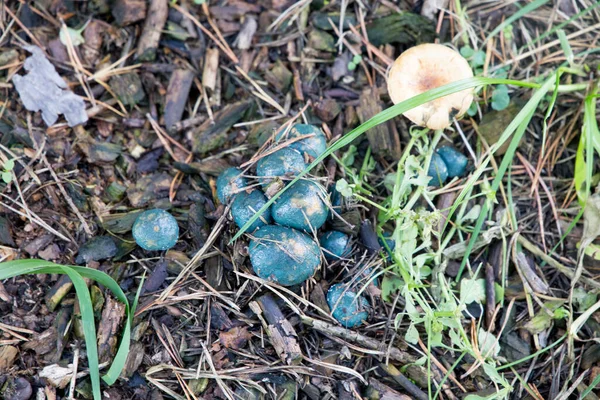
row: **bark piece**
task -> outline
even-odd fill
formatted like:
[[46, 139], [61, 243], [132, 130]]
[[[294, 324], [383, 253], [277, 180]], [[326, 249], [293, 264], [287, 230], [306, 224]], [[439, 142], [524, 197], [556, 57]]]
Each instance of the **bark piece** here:
[[[370, 129], [366, 132], [369, 143], [374, 153], [385, 156], [391, 157], [396, 160], [401, 157], [400, 137], [389, 128], [388, 123], [379, 124], [375, 127]], [[370, 88], [363, 91], [359, 99], [360, 105], [358, 109], [358, 114], [362, 124], [383, 110], [377, 89]]]
[[108, 296], [105, 305], [98, 330], [98, 348], [99, 360], [101, 363], [111, 360], [115, 352], [119, 336], [119, 328], [124, 317], [125, 311], [125, 305]]
[[165, 103], [165, 109], [164, 122], [167, 129], [170, 133], [170, 128], [175, 124], [181, 120], [193, 81], [195, 75], [193, 71], [185, 69], [178, 69], [173, 72], [169, 81]]
[[367, 389], [367, 399], [390, 400], [411, 400], [411, 397], [405, 395], [398, 392], [386, 385], [370, 377], [369, 382], [369, 386]]
[[116, 0], [112, 10], [112, 14], [115, 19], [115, 22], [120, 26], [124, 26], [129, 25], [144, 19], [146, 15], [147, 7], [145, 0]]
[[188, 131], [188, 135], [191, 139], [194, 153], [200, 154], [204, 154], [224, 145], [227, 141], [227, 133], [231, 127], [243, 118], [250, 107], [251, 101], [243, 101], [228, 105], [214, 115], [214, 123], [209, 120], [204, 123], [199, 127]]
[[277, 353], [284, 362], [289, 365], [297, 365], [301, 362], [303, 357], [302, 352], [297, 340], [297, 335], [291, 323], [286, 319], [273, 298], [268, 294], [261, 297], [256, 301], [250, 303], [250, 307], [254, 313], [258, 316], [267, 332], [271, 342]]
[[140, 61], [153, 61], [155, 58], [160, 39], [160, 37], [168, 16], [168, 5], [167, 0], [152, 0], [149, 7], [143, 31], [139, 41], [136, 56]]
[[125, 365], [121, 373], [121, 377], [128, 379], [132, 377], [134, 373], [138, 370], [143, 360], [144, 355], [144, 345], [139, 342], [135, 341], [131, 343], [130, 348]]
[[12, 366], [15, 360], [18, 353], [18, 349], [13, 346], [0, 346], [0, 373], [6, 373]]

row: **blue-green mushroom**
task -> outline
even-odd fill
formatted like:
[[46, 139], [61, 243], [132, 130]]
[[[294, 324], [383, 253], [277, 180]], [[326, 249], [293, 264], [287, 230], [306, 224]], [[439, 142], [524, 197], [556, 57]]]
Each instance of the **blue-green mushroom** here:
[[332, 312], [333, 317], [343, 326], [347, 328], [354, 328], [364, 323], [368, 318], [368, 311], [370, 307], [369, 302], [362, 296], [357, 296], [356, 291], [345, 284], [339, 283], [331, 286], [328, 291], [327, 296], [327, 302]]
[[[236, 224], [240, 228], [244, 226], [267, 202], [266, 196], [259, 190], [254, 190], [250, 193], [244, 191], [236, 195], [236, 196], [231, 207], [231, 213]], [[248, 229], [249, 233], [260, 227], [269, 224], [271, 221], [271, 212], [269, 207], [261, 215]]]
[[329, 211], [329, 220], [333, 220], [336, 215], [339, 217], [342, 213], [342, 196], [340, 192], [336, 188], [334, 184], [330, 189], [330, 202], [331, 207]]
[[311, 237], [294, 229], [273, 225], [267, 225], [259, 229], [254, 233], [249, 245], [249, 256], [254, 271], [260, 278], [277, 283], [284, 286], [290, 286], [300, 284], [312, 276], [320, 266], [320, 252], [319, 247]]
[[327, 148], [326, 137], [320, 128], [314, 125], [304, 124], [294, 124], [285, 136], [285, 130], [283, 130], [275, 137], [278, 142], [305, 136], [310, 134], [311, 136], [289, 144], [290, 148], [295, 149], [304, 155], [306, 152], [311, 158], [316, 158], [325, 152]]
[[268, 178], [282, 177], [287, 176], [292, 177], [304, 170], [307, 167], [303, 157], [300, 152], [292, 148], [284, 148], [275, 152], [260, 159], [257, 164], [256, 173], [263, 185], [267, 184], [272, 180]]
[[217, 179], [216, 185], [217, 187], [217, 197], [222, 204], [227, 204], [234, 195], [240, 192], [243, 188], [247, 186], [247, 180], [242, 176], [242, 172], [239, 168], [231, 167], [221, 173]]
[[300, 180], [293, 185], [280, 196], [272, 206], [272, 215], [273, 219], [277, 224], [293, 228], [309, 231], [319, 229], [326, 222], [328, 215], [328, 208], [323, 199], [325, 195], [318, 185], [313, 182], [305, 180]]
[[447, 168], [449, 178], [461, 177], [465, 174], [468, 161], [467, 157], [454, 148], [449, 146], [445, 146], [438, 149], [437, 148], [437, 152], [440, 156], [444, 162]]
[[328, 261], [334, 261], [350, 255], [351, 249], [350, 236], [342, 232], [336, 231], [330, 231], [324, 233], [318, 238], [325, 257]]
[[133, 237], [138, 245], [144, 249], [150, 251], [163, 250], [167, 250], [173, 247], [177, 242], [179, 235], [179, 229], [176, 219], [169, 213], [161, 209], [152, 209], [144, 212], [139, 215], [135, 221], [132, 230]]
[[429, 185], [438, 187], [442, 186], [448, 177], [448, 170], [446, 165], [442, 158], [438, 153], [434, 152], [431, 161], [427, 174], [430, 178]]

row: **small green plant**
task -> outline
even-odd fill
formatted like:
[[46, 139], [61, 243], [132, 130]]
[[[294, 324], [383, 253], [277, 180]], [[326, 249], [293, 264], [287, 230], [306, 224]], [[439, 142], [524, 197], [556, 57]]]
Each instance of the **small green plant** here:
[[2, 180], [7, 184], [11, 182], [13, 177], [13, 171], [15, 164], [14, 159], [10, 159], [3, 163], [1, 175], [2, 175]]
[[349, 62], [347, 67], [349, 71], [354, 71], [358, 65], [362, 60], [362, 56], [360, 55], [355, 55], [351, 61]]

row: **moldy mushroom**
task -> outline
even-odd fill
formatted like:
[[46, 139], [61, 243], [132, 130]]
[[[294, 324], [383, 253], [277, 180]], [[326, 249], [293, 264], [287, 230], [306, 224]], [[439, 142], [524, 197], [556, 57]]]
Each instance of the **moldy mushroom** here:
[[[390, 70], [387, 82], [389, 95], [395, 105], [399, 103], [429, 90], [460, 80], [473, 77], [473, 73], [466, 59], [453, 49], [439, 44], [423, 44], [411, 48], [402, 53], [395, 61]], [[459, 92], [439, 98], [407, 111], [403, 115], [416, 124], [435, 130], [444, 129], [450, 125], [453, 118], [462, 116], [469, 108], [473, 100], [473, 89], [466, 89]]]

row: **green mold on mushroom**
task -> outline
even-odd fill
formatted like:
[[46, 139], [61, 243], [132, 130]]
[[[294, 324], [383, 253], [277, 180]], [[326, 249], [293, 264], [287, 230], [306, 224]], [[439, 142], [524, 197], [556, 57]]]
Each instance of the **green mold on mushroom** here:
[[286, 286], [296, 285], [305, 281], [313, 275], [320, 266], [320, 252], [319, 247], [311, 237], [299, 231], [286, 227], [270, 225], [259, 228], [254, 234], [249, 246], [249, 254], [251, 263], [255, 272], [260, 278]]
[[303, 155], [307, 154], [314, 159], [324, 153], [327, 149], [327, 145], [325, 136], [321, 129], [316, 126], [307, 124], [294, 124], [285, 136], [285, 129], [276, 136], [276, 140], [280, 142], [292, 139], [309, 135], [309, 136], [297, 141], [290, 143], [289, 147], [298, 151]]
[[[235, 196], [231, 209], [231, 213], [236, 224], [241, 229], [267, 202], [266, 196], [259, 190], [255, 190], [250, 193], [244, 191]], [[270, 207], [261, 214], [261, 216], [248, 228], [248, 232], [251, 232], [260, 227], [269, 224], [271, 221], [271, 214]]]
[[333, 317], [346, 328], [354, 328], [364, 323], [368, 318], [368, 311], [370, 306], [367, 300], [362, 296], [357, 296], [356, 291], [345, 284], [339, 283], [331, 286], [328, 291], [327, 296], [327, 302], [332, 312]]
[[173, 247], [177, 242], [179, 235], [179, 228], [176, 220], [171, 214], [161, 209], [153, 209], [141, 213], [137, 218], [133, 226], [132, 231], [133, 236], [137, 244], [144, 249], [150, 251], [163, 250], [167, 250]]
[[445, 146], [438, 149], [437, 148], [437, 152], [444, 162], [447, 168], [449, 178], [461, 177], [465, 174], [468, 161], [467, 157], [454, 148], [449, 146]]
[[227, 204], [234, 195], [240, 192], [243, 188], [247, 186], [247, 180], [242, 175], [242, 171], [237, 168], [231, 167], [222, 172], [217, 179], [216, 185], [217, 187], [217, 197], [222, 204]]
[[273, 177], [292, 177], [304, 170], [307, 167], [303, 157], [300, 152], [292, 148], [284, 148], [275, 152], [260, 159], [257, 164], [256, 175], [260, 178], [260, 182], [264, 185], [269, 183]]
[[324, 191], [315, 183], [305, 180], [300, 180], [294, 184], [279, 197], [272, 206], [272, 215], [273, 219], [277, 224], [307, 231], [317, 230], [326, 222], [328, 215], [328, 208], [324, 201], [325, 195]]
[[351, 250], [350, 236], [338, 231], [330, 231], [323, 234], [318, 238], [325, 257], [328, 261], [334, 261], [345, 257], [350, 254]]

